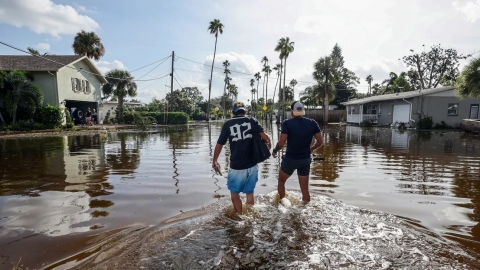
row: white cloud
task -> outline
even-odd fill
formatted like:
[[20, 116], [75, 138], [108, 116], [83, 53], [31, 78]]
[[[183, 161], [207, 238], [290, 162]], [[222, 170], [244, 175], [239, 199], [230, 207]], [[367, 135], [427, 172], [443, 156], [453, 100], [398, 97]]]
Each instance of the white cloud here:
[[104, 74], [111, 70], [116, 69], [126, 70], [127, 69], [126, 67], [121, 61], [115, 60], [111, 62], [105, 61], [99, 60], [101, 61], [94, 61], [95, 64], [98, 69]]
[[0, 8], [0, 22], [10, 24], [19, 27], [27, 27], [36, 33], [41, 34], [48, 34], [57, 37], [62, 34], [76, 34], [79, 30], [93, 31], [99, 29], [99, 25], [91, 18], [85, 15], [80, 15], [72, 6], [66, 5], [59, 5], [55, 4], [50, 0], [16, 0], [14, 1], [2, 1]]
[[461, 12], [466, 15], [466, 19], [470, 22], [475, 24], [476, 20], [480, 18], [480, 0], [475, 1], [477, 2], [471, 1], [467, 2], [466, 4], [462, 6], [460, 2], [461, 1], [454, 1], [452, 4], [455, 9], [460, 12]]
[[97, 9], [96, 7], [88, 8], [82, 5], [80, 5], [77, 3], [73, 4], [75, 5], [77, 11], [84, 13], [97, 13]]
[[51, 47], [50, 44], [46, 43], [39, 43], [35, 45], [34, 48], [38, 49], [44, 52], [49, 52]]

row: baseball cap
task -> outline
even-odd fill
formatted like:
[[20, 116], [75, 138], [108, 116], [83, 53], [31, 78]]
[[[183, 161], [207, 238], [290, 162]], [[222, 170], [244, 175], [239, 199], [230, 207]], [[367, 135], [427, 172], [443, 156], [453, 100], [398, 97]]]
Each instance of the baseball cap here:
[[292, 103], [291, 108], [292, 111], [294, 116], [301, 116], [305, 115], [305, 110], [304, 106], [301, 102], [297, 101], [296, 101]]
[[245, 106], [243, 102], [235, 102], [233, 106], [233, 112], [235, 113], [239, 111], [239, 110], [243, 110], [246, 111]]

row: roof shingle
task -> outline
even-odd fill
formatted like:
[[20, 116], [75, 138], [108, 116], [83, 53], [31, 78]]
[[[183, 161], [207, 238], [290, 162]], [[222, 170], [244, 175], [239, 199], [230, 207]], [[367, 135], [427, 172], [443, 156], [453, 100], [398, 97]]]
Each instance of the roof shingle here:
[[62, 64], [61, 65], [35, 56], [25, 55], [0, 55], [0, 70], [11, 71], [11, 70], [34, 71], [57, 71], [62, 67], [76, 61], [85, 56], [77, 55], [53, 55], [41, 56], [57, 62]]

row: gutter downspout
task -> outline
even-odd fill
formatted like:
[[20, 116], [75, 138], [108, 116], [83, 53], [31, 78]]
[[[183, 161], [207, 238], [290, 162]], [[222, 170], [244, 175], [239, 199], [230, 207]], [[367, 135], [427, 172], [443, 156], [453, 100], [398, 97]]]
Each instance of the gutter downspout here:
[[410, 104], [409, 117], [410, 121], [414, 122], [415, 124], [416, 121], [412, 119], [411, 118], [411, 117], [412, 105], [413, 107], [412, 103], [406, 100], [404, 99], [406, 98], [402, 98], [403, 100], [404, 101]]

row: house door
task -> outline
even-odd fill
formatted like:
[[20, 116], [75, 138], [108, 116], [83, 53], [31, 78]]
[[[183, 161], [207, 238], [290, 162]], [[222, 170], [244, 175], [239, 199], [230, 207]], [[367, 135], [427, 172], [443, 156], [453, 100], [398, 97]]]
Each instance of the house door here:
[[470, 109], [470, 114], [469, 119], [478, 119], [479, 108], [479, 104], [471, 104]]
[[410, 104], [396, 104], [398, 105], [394, 105], [394, 109], [392, 122], [395, 123], [395, 122], [402, 123], [408, 123], [410, 120]]

